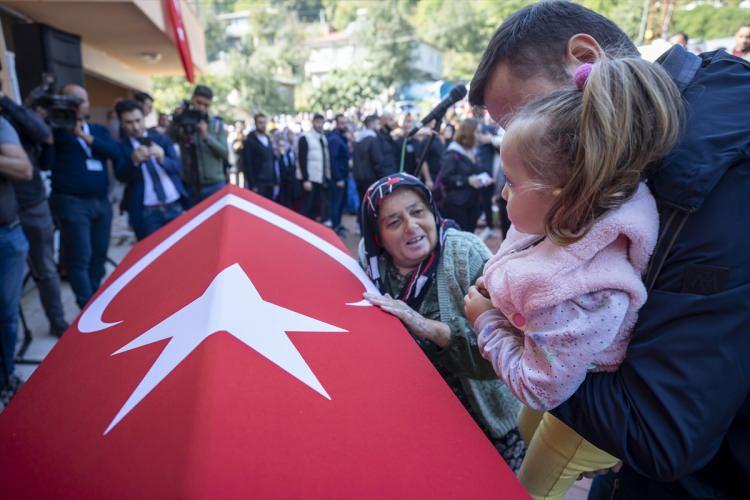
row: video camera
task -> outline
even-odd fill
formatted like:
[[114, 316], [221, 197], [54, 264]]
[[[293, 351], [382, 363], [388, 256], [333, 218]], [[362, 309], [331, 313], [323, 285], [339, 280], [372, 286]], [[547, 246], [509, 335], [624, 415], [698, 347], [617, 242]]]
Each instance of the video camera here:
[[173, 123], [177, 128], [180, 135], [184, 137], [193, 135], [197, 129], [197, 125], [200, 121], [209, 122], [209, 117], [207, 113], [192, 107], [189, 101], [183, 101], [182, 107], [182, 111], [173, 115]]
[[53, 129], [63, 129], [72, 132], [75, 128], [78, 118], [78, 109], [81, 101], [78, 97], [58, 94], [54, 92], [56, 81], [55, 76], [44, 72], [42, 76], [42, 83], [31, 91], [26, 100], [25, 105], [33, 109], [40, 107], [44, 110], [46, 115], [45, 120]]

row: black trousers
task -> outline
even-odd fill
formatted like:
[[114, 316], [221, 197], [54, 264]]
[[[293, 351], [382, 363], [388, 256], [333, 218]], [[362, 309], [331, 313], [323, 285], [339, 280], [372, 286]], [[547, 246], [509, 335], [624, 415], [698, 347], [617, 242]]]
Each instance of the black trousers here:
[[498, 200], [497, 205], [499, 209], [500, 228], [503, 234], [503, 238], [505, 238], [511, 225], [511, 222], [508, 216], [507, 203], [501, 196]]
[[324, 187], [322, 184], [311, 182], [312, 186], [311, 191], [303, 191], [302, 215], [314, 220], [316, 217], [321, 216], [322, 206], [324, 191]]
[[444, 218], [451, 219], [457, 223], [463, 231], [471, 232], [475, 231], [480, 211], [480, 205], [477, 203], [462, 205], [455, 205], [451, 204], [446, 201], [443, 205], [441, 212]]
[[492, 199], [495, 192], [495, 186], [493, 185], [479, 189], [480, 206], [480, 210], [479, 214], [484, 214], [486, 219], [487, 227], [492, 228], [493, 226]]
[[254, 187], [255, 192], [260, 195], [270, 200], [274, 200], [273, 191], [274, 193], [274, 187], [271, 183], [267, 185], [259, 185]]

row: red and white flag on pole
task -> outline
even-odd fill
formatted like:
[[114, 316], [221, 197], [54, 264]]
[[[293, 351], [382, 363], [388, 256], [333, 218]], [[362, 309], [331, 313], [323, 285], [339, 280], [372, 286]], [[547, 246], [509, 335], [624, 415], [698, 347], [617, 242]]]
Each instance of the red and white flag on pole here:
[[175, 43], [184, 69], [186, 78], [190, 83], [194, 83], [195, 79], [195, 71], [187, 35], [182, 16], [180, 0], [165, 0], [166, 4], [166, 8], [169, 18]]
[[248, 191], [229, 186], [135, 247], [108, 280], [0, 417], [0, 489], [4, 498], [500, 498], [527, 497], [520, 484], [396, 318], [361, 303], [362, 293], [373, 287], [333, 232]]

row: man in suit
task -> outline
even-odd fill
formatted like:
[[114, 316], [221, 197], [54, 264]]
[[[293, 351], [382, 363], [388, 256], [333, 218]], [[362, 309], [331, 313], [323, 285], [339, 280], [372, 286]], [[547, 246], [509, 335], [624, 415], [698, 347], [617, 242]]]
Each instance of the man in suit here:
[[139, 103], [131, 100], [124, 100], [117, 103], [116, 110], [124, 136], [120, 143], [120, 159], [115, 168], [115, 175], [126, 187], [121, 207], [128, 212], [129, 222], [140, 241], [183, 213], [183, 203], [187, 203], [188, 195], [181, 181], [181, 164], [170, 139], [153, 130], [146, 131], [143, 111]]
[[70, 281], [79, 307], [83, 308], [98, 287], [104, 275], [111, 228], [112, 208], [108, 198], [108, 179], [107, 160], [118, 161], [119, 149], [104, 126], [88, 123], [89, 105], [88, 94], [84, 88], [75, 84], [68, 84], [63, 87], [61, 94], [76, 97], [79, 101], [77, 124], [72, 130], [61, 128], [54, 130], [54, 145], [46, 147], [43, 153], [42, 167], [52, 171], [52, 194], [50, 201], [54, 216], [58, 219], [65, 248], [63, 254]]

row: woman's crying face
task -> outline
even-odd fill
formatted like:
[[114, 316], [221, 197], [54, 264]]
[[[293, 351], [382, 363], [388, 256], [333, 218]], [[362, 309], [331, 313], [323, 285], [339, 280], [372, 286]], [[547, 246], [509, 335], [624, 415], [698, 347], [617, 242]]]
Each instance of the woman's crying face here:
[[399, 268], [408, 269], [416, 268], [434, 249], [437, 241], [437, 232], [434, 214], [424, 200], [415, 190], [401, 187], [383, 199], [379, 212], [378, 227], [381, 244], [391, 257], [394, 264]]

